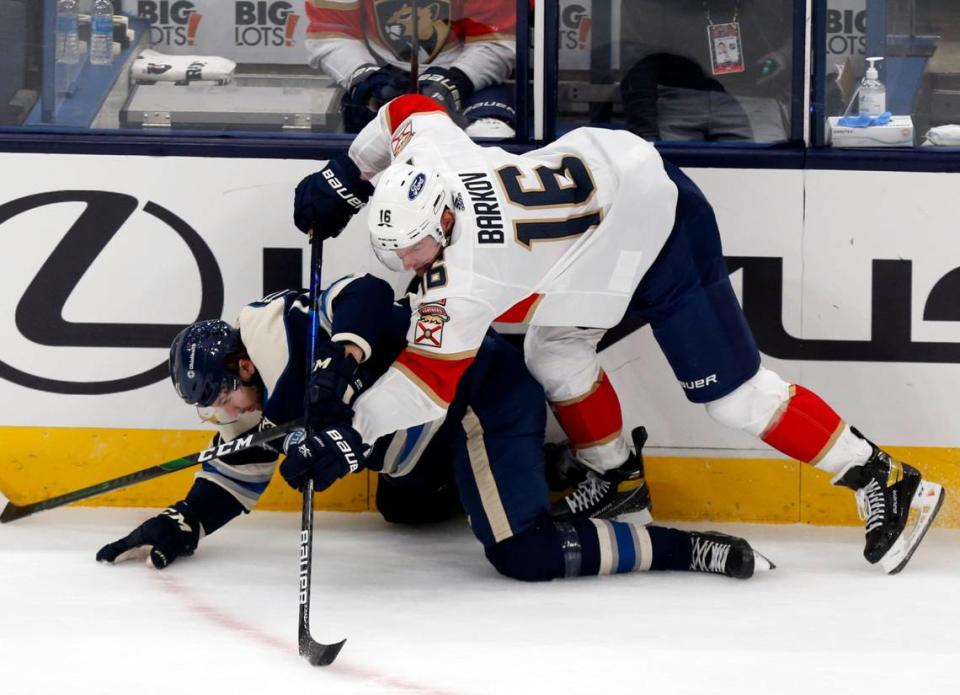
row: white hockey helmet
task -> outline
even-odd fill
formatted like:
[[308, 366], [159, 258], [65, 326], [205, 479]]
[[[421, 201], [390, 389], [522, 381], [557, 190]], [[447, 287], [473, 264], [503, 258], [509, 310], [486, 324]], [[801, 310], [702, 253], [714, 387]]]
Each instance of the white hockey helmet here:
[[368, 204], [369, 213], [368, 222], [371, 244], [378, 258], [391, 270], [402, 271], [403, 265], [397, 251], [414, 245], [426, 237], [432, 237], [442, 247], [447, 246], [447, 239], [441, 227], [441, 217], [448, 203], [449, 196], [438, 168], [419, 166], [404, 162], [397, 162], [390, 166], [382, 175]]

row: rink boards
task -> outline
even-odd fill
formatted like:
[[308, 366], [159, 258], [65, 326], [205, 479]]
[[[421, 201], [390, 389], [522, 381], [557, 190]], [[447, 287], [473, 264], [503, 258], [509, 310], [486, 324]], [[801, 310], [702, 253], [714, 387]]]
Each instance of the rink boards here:
[[[166, 347], [178, 327], [200, 317], [233, 319], [242, 305], [271, 290], [304, 282], [305, 240], [290, 223], [291, 192], [297, 181], [318, 166], [306, 161], [0, 154], [0, 228], [9, 242], [0, 262], [0, 422], [4, 444], [0, 457], [0, 489], [15, 502], [29, 502], [155, 464], [205, 448], [209, 438], [193, 411], [178, 400], [165, 375]], [[960, 251], [953, 213], [958, 174], [782, 170], [688, 169], [716, 208], [734, 283], [769, 368], [822, 394], [845, 419], [949, 487], [957, 487], [960, 431], [954, 411], [960, 372]], [[648, 331], [642, 328], [606, 350], [601, 358], [622, 399], [626, 425], [645, 424], [650, 432], [648, 474], [659, 518], [831, 523], [856, 522], [851, 496], [806, 467], [781, 458], [751, 438], [713, 423], [699, 406], [689, 405]], [[380, 271], [360, 229], [350, 229], [325, 247], [324, 277], [329, 281], [347, 272]], [[187, 471], [98, 498], [92, 503], [125, 506], [161, 506], [181, 498], [190, 482]], [[323, 509], [357, 510], [370, 508], [374, 482], [364, 474], [346, 479], [318, 498]], [[296, 509], [299, 497], [276, 480], [260, 504], [269, 509]], [[942, 515], [943, 523], [960, 525], [952, 497]]]

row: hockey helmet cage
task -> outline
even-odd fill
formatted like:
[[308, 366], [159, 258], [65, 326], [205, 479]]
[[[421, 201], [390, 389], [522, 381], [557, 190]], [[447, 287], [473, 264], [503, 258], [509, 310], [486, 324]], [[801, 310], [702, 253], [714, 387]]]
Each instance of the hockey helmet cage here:
[[187, 404], [205, 407], [212, 405], [224, 389], [230, 390], [239, 388], [242, 384], [239, 376], [230, 372], [227, 367], [227, 358], [244, 351], [239, 331], [222, 320], [205, 320], [194, 323], [182, 330], [175, 338], [170, 349], [169, 365], [171, 378], [178, 394]]
[[448, 204], [448, 191], [437, 168], [418, 166], [408, 162], [397, 162], [390, 166], [382, 175], [368, 205], [369, 211], [368, 222], [371, 244], [376, 255], [388, 268], [398, 271], [403, 270], [402, 263], [396, 254], [396, 250], [410, 247], [427, 237], [433, 237], [441, 247], [447, 246], [447, 239], [442, 230], [441, 217]]

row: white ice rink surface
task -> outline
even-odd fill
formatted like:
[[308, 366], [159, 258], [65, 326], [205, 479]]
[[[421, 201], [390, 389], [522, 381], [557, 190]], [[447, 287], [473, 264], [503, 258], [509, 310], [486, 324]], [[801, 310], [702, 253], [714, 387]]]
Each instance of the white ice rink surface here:
[[687, 572], [635, 574], [528, 585], [497, 576], [463, 522], [412, 530], [389, 527], [374, 514], [316, 514], [312, 630], [320, 642], [349, 638], [337, 661], [328, 668], [313, 668], [297, 655], [297, 514], [255, 512], [202, 542], [198, 553], [159, 573], [138, 562], [108, 567], [93, 561], [98, 547], [123, 535], [153, 511], [73, 508], [49, 511], [0, 527], [0, 692], [13, 695], [158, 694], [192, 695], [426, 693], [448, 695], [503, 694], [800, 694], [956, 693], [960, 678], [960, 531], [933, 529], [903, 574], [889, 577], [862, 561], [862, 529], [795, 526], [711, 525], [744, 536], [778, 564], [778, 570], [744, 581]]

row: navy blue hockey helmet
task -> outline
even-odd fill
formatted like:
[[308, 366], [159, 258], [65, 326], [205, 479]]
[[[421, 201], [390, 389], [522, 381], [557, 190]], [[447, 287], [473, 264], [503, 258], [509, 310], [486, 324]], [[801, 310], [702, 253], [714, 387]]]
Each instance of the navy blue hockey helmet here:
[[171, 345], [169, 363], [171, 379], [180, 397], [188, 404], [206, 408], [213, 404], [222, 390], [239, 388], [241, 384], [239, 376], [230, 372], [227, 367], [227, 358], [243, 351], [240, 332], [222, 320], [203, 320], [190, 325], [178, 334]]

